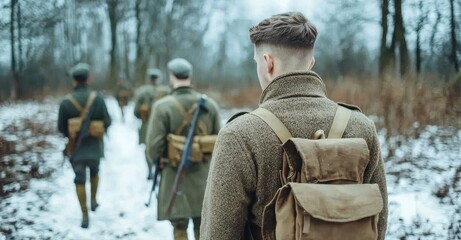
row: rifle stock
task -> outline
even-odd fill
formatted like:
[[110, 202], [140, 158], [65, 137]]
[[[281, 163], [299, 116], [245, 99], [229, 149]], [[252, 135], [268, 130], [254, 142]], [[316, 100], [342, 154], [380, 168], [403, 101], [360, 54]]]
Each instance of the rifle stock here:
[[199, 101], [199, 103], [194, 113], [191, 124], [190, 128], [189, 128], [185, 143], [183, 153], [182, 151], [180, 162], [173, 186], [173, 189], [168, 205], [166, 212], [169, 216], [177, 196], [179, 188], [181, 184], [187, 169], [188, 169], [191, 161], [191, 154], [192, 148], [193, 138], [201, 110], [204, 106], [206, 101], [206, 96], [202, 95]]

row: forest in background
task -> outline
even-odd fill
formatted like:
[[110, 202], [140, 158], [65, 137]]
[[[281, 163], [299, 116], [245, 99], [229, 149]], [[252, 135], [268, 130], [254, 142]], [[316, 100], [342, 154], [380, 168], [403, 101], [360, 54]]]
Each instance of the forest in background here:
[[[253, 9], [256, 0], [236, 1], [221, 0], [0, 0], [0, 136], [0, 207], [3, 213], [0, 234], [18, 237], [44, 235], [64, 240], [74, 226], [72, 211], [59, 212], [63, 202], [66, 206], [75, 192], [56, 184], [56, 179], [71, 179], [72, 170], [62, 166], [61, 151], [64, 143], [55, 126], [58, 98], [68, 92], [72, 86], [67, 70], [80, 60], [92, 65], [93, 80], [92, 86], [109, 94], [119, 77], [137, 87], [144, 82], [146, 67], [159, 67], [165, 72], [166, 62], [175, 56], [189, 59], [194, 65], [194, 84], [217, 100], [221, 107], [238, 109], [223, 110], [223, 120], [232, 112], [257, 106], [261, 90], [258, 83], [248, 29], [270, 15], [290, 10], [302, 11], [319, 29], [314, 70], [324, 78], [329, 98], [357, 105], [376, 123], [386, 169], [390, 197], [388, 239], [450, 239], [461, 236], [461, 172], [459, 143], [461, 136], [461, 76], [459, 72], [461, 53], [461, 0], [258, 0], [273, 6], [271, 11]], [[110, 214], [103, 213], [103, 218], [110, 218], [113, 222], [101, 221], [105, 227], [93, 228], [89, 236], [134, 234], [136, 239], [162, 228], [152, 228], [152, 222], [136, 219], [127, 225], [127, 214], [113, 216], [110, 208]], [[117, 151], [109, 153], [119, 157], [119, 164], [109, 164], [123, 169], [123, 176], [132, 177], [142, 174], [125, 172], [126, 156], [131, 159], [141, 151], [123, 151], [125, 155]], [[144, 200], [143, 184], [135, 184], [140, 190], [134, 199]], [[120, 131], [121, 121], [113, 130], [126, 141], [126, 131]], [[106, 102], [120, 115], [114, 99], [109, 97]], [[114, 182], [121, 179], [111, 170], [105, 170]], [[155, 219], [146, 211], [142, 211], [142, 219]], [[124, 197], [110, 194], [113, 204]], [[37, 182], [50, 182], [51, 186], [37, 186]], [[133, 123], [125, 125], [136, 134]], [[437, 219], [435, 213], [443, 214], [444, 220]], [[283, 3], [290, 5], [282, 10], [278, 9]], [[417, 215], [408, 214], [414, 208]], [[136, 205], [132, 202], [124, 206]]]
[[[138, 86], [144, 82], [147, 67], [157, 67], [165, 72], [166, 62], [175, 57], [183, 57], [193, 62], [195, 85], [221, 96], [224, 106], [255, 106], [260, 92], [253, 60], [253, 50], [248, 35], [249, 28], [271, 14], [256, 20], [248, 1], [204, 0], [142, 0], [130, 1], [108, 0], [62, 0], [46, 1], [24, 0], [0, 0], [0, 41], [3, 47], [0, 69], [0, 100], [29, 99], [38, 99], [46, 95], [58, 95], [71, 87], [71, 81], [66, 71], [77, 62], [88, 62], [92, 67], [94, 88], [111, 91], [118, 79], [124, 79], [134, 86]], [[461, 52], [460, 32], [461, 0], [329, 0], [325, 1], [305, 1], [311, 4], [294, 4], [288, 9], [303, 12], [320, 29], [316, 45], [316, 64], [314, 68], [326, 81], [331, 98], [359, 105], [371, 114], [402, 119], [397, 121], [400, 127], [403, 120], [410, 125], [417, 121], [431, 123], [447, 123], [445, 116], [457, 119], [461, 111], [459, 106], [461, 87], [459, 72]], [[390, 127], [389, 123], [382, 124]]]

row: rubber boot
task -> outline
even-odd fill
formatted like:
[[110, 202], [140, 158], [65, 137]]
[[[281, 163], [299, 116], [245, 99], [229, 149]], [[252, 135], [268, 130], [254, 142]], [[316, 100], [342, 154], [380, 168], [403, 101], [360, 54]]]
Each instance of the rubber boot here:
[[177, 240], [187, 240], [188, 238], [187, 233], [187, 229], [184, 229], [174, 228], [174, 239]]
[[84, 228], [88, 228], [89, 224], [88, 209], [87, 210], [86, 200], [86, 196], [85, 185], [83, 184], [76, 184], [76, 190], [78, 198], [82, 213], [82, 220], [81, 227]]
[[95, 211], [99, 205], [97, 202], [96, 197], [98, 186], [99, 181], [99, 177], [100, 176], [96, 175], [90, 178], [91, 190], [91, 211]]

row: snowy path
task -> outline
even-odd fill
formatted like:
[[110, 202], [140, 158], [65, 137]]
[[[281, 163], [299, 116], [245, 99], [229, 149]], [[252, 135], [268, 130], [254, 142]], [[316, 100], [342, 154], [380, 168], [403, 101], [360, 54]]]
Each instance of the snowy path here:
[[[131, 113], [133, 109], [132, 105], [125, 108], [126, 122], [121, 122], [121, 113], [114, 99], [110, 98], [105, 100], [113, 122], [105, 138], [105, 159], [101, 159], [100, 170], [100, 186], [98, 192], [98, 200], [101, 206], [94, 212], [90, 212], [90, 228], [85, 230], [80, 228], [81, 216], [73, 182], [74, 174], [69, 163], [67, 161], [62, 170], [58, 170], [51, 179], [31, 180], [30, 190], [35, 190], [17, 194], [7, 200], [11, 202], [7, 207], [17, 209], [14, 214], [19, 217], [32, 216], [33, 224], [22, 219], [24, 226], [17, 230], [14, 236], [18, 239], [157, 239], [173, 239], [171, 226], [169, 221], [156, 221], [156, 198], [153, 197], [152, 205], [147, 209], [145, 205], [152, 182], [146, 180], [147, 167], [144, 159], [143, 146], [138, 145], [138, 122]], [[58, 152], [51, 158], [55, 161], [61, 161], [62, 155]], [[193, 230], [189, 227], [189, 239], [193, 239]], [[40, 195], [52, 195], [47, 199], [42, 199]], [[86, 186], [89, 197], [89, 181]], [[45, 207], [41, 206], [44, 200]]]
[[[27, 152], [27, 157], [42, 156], [48, 168], [57, 169], [50, 178], [31, 179], [27, 191], [18, 191], [0, 200], [0, 240], [9, 239], [154, 239], [164, 240], [173, 239], [171, 226], [169, 221], [156, 221], [156, 197], [153, 197], [151, 208], [144, 207], [152, 182], [146, 180], [146, 166], [143, 146], [138, 145], [138, 127], [140, 123], [132, 114], [133, 106], [129, 105], [125, 110], [126, 122], [121, 121], [121, 113], [114, 99], [107, 97], [106, 102], [113, 121], [105, 140], [105, 159], [102, 159], [100, 167], [100, 187], [98, 193], [98, 200], [101, 205], [96, 212], [90, 212], [90, 229], [80, 229], [81, 216], [73, 182], [74, 174], [68, 161], [61, 169], [63, 138], [49, 134], [45, 139], [53, 146], [46, 149], [39, 149], [40, 155], [36, 152]], [[456, 212], [461, 203], [460, 186], [452, 182], [460, 165], [461, 153], [461, 130], [436, 127], [427, 127], [418, 139], [411, 140], [396, 148], [395, 156], [387, 159], [386, 164], [389, 198], [389, 217], [387, 239], [401, 239], [403, 235], [407, 239], [448, 239], [448, 227], [453, 220], [459, 218], [457, 226], [461, 226], [461, 219]], [[47, 128], [54, 128], [57, 115], [57, 99], [42, 103], [18, 103], [0, 108], [0, 130], [15, 121], [20, 123], [20, 119], [34, 118], [39, 122], [52, 124]], [[433, 194], [444, 186], [449, 186], [449, 195], [441, 200]], [[223, 124], [237, 110], [222, 110], [221, 115]], [[15, 182], [4, 187], [19, 189], [24, 182]], [[381, 133], [382, 151], [386, 153], [390, 143], [385, 142]], [[31, 134], [26, 129], [20, 129], [22, 138]], [[189, 239], [193, 239], [192, 223], [188, 229]], [[43, 136], [30, 136], [28, 140], [32, 138], [43, 138]], [[4, 137], [15, 139], [15, 135], [10, 135]], [[396, 136], [392, 141], [398, 141], [400, 137]], [[89, 182], [86, 190], [89, 194]], [[24, 147], [19, 142], [17, 147]], [[19, 157], [13, 154], [10, 158]]]
[[[143, 147], [138, 144], [138, 136], [137, 131], [138, 123], [132, 114], [127, 114], [126, 122], [122, 122], [118, 107], [113, 99], [107, 99], [108, 108], [113, 120], [113, 124], [110, 128], [105, 139], [105, 159], [101, 160], [100, 171], [100, 188], [98, 194], [98, 200], [101, 206], [96, 212], [90, 212], [90, 227], [87, 231], [79, 228], [81, 218], [78, 204], [75, 197], [73, 182], [72, 182], [74, 174], [69, 165], [65, 172], [57, 181], [58, 188], [65, 190], [54, 195], [49, 203], [58, 207], [68, 205], [68, 209], [63, 213], [62, 209], [56, 209], [54, 216], [60, 222], [64, 224], [63, 228], [68, 229], [67, 236], [70, 239], [112, 239], [116, 238], [131, 239], [172, 239], [172, 229], [169, 223], [165, 221], [161, 222], [156, 221], [155, 203], [148, 209], [144, 205], [152, 182], [146, 180], [147, 167], [144, 160]], [[132, 111], [132, 106], [128, 106], [125, 110], [128, 113]], [[87, 192], [89, 193], [89, 184], [87, 184]]]

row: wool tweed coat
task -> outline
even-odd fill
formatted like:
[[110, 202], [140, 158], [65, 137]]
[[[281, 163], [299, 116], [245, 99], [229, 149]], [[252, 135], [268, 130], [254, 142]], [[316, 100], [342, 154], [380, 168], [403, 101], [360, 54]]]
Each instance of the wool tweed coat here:
[[[271, 128], [258, 117], [251, 114], [245, 114], [228, 123], [220, 132], [214, 150], [205, 195], [202, 213], [201, 238], [206, 240], [217, 239], [223, 240], [232, 239], [249, 239], [249, 231], [256, 239], [260, 239], [260, 231], [263, 210], [273, 197], [280, 185], [279, 172], [282, 162], [282, 150], [281, 143]], [[328, 133], [338, 104], [326, 97], [325, 85], [319, 76], [313, 72], [297, 72], [283, 75], [273, 80], [263, 92], [260, 99], [260, 106], [274, 113], [285, 125], [294, 137], [303, 138], [310, 138], [319, 128]], [[369, 149], [370, 158], [364, 174], [364, 183], [378, 183], [383, 198], [384, 208], [380, 214], [378, 225], [379, 239], [384, 239], [387, 223], [387, 193], [384, 166], [380, 153], [380, 147], [376, 130], [373, 122], [360, 112], [358, 108], [350, 107], [354, 110], [344, 133], [343, 138], [365, 138]]]
[[[190, 87], [180, 87], [173, 90], [171, 94], [154, 103], [152, 111], [148, 121], [146, 144], [147, 155], [151, 161], [161, 158], [164, 166], [161, 175], [158, 198], [158, 219], [160, 220], [197, 217], [201, 217], [202, 204], [211, 157], [210, 154], [205, 154], [203, 163], [191, 163], [189, 168], [186, 172], [171, 212], [168, 216], [166, 212], [172, 191], [174, 181], [178, 168], [170, 165], [167, 156], [167, 137], [169, 133], [176, 134], [177, 129], [182, 125], [184, 118], [177, 106], [178, 102], [181, 104], [186, 112], [191, 109], [194, 104], [197, 104], [201, 94]], [[198, 125], [202, 125], [207, 135], [213, 135], [218, 134], [220, 127], [220, 119], [218, 106], [212, 99], [208, 98], [205, 105], [205, 109], [201, 111]], [[189, 123], [183, 130], [181, 134], [186, 136], [190, 125]], [[197, 134], [199, 129], [197, 128], [194, 134]]]
[[[88, 136], [82, 140], [80, 147], [76, 149], [73, 158], [74, 163], [84, 160], [98, 160], [104, 156], [104, 149], [103, 140]], [[61, 101], [58, 116], [58, 130], [68, 138], [68, 119], [81, 116], [79, 110], [71, 103], [69, 99], [66, 98]], [[93, 114], [90, 117], [91, 120], [104, 120], [105, 131], [111, 124], [111, 119], [106, 107], [103, 97], [99, 93], [93, 102], [94, 106]], [[80, 83], [76, 85], [71, 94], [74, 99], [84, 108], [91, 91], [86, 83]]]

